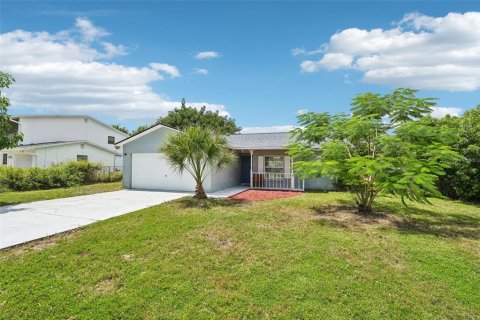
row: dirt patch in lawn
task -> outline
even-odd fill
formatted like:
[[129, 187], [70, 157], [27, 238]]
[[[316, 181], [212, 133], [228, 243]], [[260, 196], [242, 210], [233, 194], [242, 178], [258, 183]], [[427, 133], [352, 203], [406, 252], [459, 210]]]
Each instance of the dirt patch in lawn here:
[[394, 215], [381, 213], [374, 213], [365, 215], [359, 214], [355, 208], [344, 206], [328, 206], [324, 207], [317, 207], [311, 208], [317, 213], [317, 217], [324, 220], [345, 228], [350, 228], [361, 229], [373, 227], [388, 228], [395, 228], [402, 219]]
[[96, 293], [103, 294], [108, 293], [116, 289], [117, 285], [116, 284], [115, 278], [107, 278], [102, 280], [95, 285], [93, 289]]
[[228, 198], [232, 200], [243, 201], [256, 201], [276, 199], [294, 197], [301, 195], [303, 192], [294, 191], [262, 190], [246, 190], [246, 191], [239, 193]]
[[79, 230], [70, 230], [65, 232], [40, 239], [21, 244], [8, 248], [2, 249], [8, 255], [19, 255], [33, 251], [40, 251], [57, 245], [59, 241], [73, 238], [77, 236], [80, 232]]

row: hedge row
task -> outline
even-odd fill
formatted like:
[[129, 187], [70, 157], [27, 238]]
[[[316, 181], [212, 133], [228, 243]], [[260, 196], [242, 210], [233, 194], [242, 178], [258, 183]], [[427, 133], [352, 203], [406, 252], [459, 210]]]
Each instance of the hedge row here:
[[65, 164], [44, 169], [38, 168], [16, 168], [5, 166], [0, 167], [0, 191], [22, 191], [61, 188], [83, 185], [101, 182], [108, 182], [121, 181], [122, 177], [122, 172], [102, 173], [100, 164], [81, 161], [79, 162], [72, 162]]

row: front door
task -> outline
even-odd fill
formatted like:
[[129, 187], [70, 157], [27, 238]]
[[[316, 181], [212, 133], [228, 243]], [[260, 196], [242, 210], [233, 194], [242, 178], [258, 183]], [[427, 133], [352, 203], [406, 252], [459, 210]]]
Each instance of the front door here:
[[251, 161], [251, 157], [249, 156], [241, 156], [241, 183], [244, 184], [250, 184], [250, 173]]

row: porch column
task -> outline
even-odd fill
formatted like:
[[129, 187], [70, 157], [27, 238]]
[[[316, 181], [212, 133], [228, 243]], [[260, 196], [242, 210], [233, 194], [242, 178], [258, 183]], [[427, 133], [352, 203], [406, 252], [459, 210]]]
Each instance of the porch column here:
[[295, 186], [295, 177], [294, 173], [293, 164], [294, 160], [292, 156], [291, 158], [291, 165], [290, 169], [291, 177], [291, 189], [296, 189]]
[[250, 187], [253, 188], [253, 150], [250, 150], [251, 159], [250, 164], [251, 164], [250, 171]]

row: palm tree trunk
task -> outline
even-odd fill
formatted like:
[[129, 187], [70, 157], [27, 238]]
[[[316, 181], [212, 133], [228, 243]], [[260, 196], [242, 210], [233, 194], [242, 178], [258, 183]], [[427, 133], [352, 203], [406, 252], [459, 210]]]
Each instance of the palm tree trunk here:
[[207, 199], [207, 195], [206, 195], [205, 191], [201, 182], [198, 182], [196, 185], [195, 196], [196, 198], [201, 199]]

